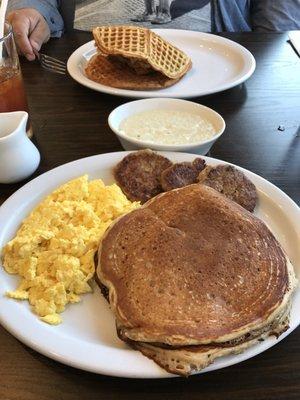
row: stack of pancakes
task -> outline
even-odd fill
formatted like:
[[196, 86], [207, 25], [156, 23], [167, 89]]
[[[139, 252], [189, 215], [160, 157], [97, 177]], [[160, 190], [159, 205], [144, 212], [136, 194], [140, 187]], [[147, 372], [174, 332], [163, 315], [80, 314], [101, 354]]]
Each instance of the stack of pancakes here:
[[93, 34], [98, 52], [89, 62], [85, 71], [87, 76], [92, 80], [105, 85], [125, 89], [143, 90], [164, 88], [172, 85], [179, 81], [183, 76], [191, 67], [191, 60], [186, 54], [147, 28], [143, 28], [134, 26], [102, 26], [94, 29]]
[[233, 353], [238, 353], [271, 335], [278, 336], [288, 328], [291, 296], [296, 284], [293, 268], [282, 248], [263, 222], [243, 208], [208, 186], [197, 184], [160, 194], [138, 209], [120, 218], [110, 227], [102, 241], [98, 254], [97, 280], [108, 300], [115, 315], [118, 335], [132, 347], [139, 350], [169, 372], [186, 376], [205, 367], [218, 357]]

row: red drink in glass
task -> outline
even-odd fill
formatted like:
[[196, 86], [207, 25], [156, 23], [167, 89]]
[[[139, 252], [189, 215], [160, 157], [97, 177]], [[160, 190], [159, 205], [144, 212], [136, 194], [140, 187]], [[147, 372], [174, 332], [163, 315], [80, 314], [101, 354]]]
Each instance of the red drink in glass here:
[[[27, 99], [24, 87], [23, 80], [18, 57], [12, 31], [10, 25], [5, 23], [4, 37], [0, 39], [0, 112], [27, 111], [28, 113], [28, 106]], [[30, 138], [32, 135], [32, 130], [30, 120], [28, 120], [27, 127], [27, 134]]]

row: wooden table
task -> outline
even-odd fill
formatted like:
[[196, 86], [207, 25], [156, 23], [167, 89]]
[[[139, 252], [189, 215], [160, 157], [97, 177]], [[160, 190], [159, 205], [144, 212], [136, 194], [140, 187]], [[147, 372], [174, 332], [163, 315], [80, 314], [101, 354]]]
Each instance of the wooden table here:
[[[112, 378], [84, 372], [59, 364], [29, 349], [0, 327], [0, 399], [4, 400], [117, 399], [201, 399], [224, 399], [287, 400], [300, 398], [300, 330], [298, 329], [277, 346], [250, 360], [226, 369], [185, 379], [149, 380], [133, 380]], [[300, 105], [300, 61], [287, 41], [287, 34], [225, 34], [223, 35], [242, 44], [253, 53], [257, 61], [257, 70], [246, 83], [228, 91], [195, 100], [215, 109], [224, 116], [227, 124], [226, 132], [213, 148], [209, 155], [237, 164], [263, 176], [285, 191], [296, 203], [300, 204], [300, 131], [299, 127]], [[40, 69], [39, 64], [24, 63], [23, 67], [35, 136], [34, 140], [41, 152], [42, 160], [36, 175], [62, 164], [85, 156], [121, 150], [121, 146], [108, 127], [107, 116], [113, 108], [128, 100], [98, 93], [80, 86], [70, 78], [48, 73]], [[44, 49], [47, 54], [66, 60], [73, 50], [90, 39], [90, 34], [78, 32], [50, 42]], [[9, 196], [24, 183], [15, 185], [0, 185], [0, 204]]]

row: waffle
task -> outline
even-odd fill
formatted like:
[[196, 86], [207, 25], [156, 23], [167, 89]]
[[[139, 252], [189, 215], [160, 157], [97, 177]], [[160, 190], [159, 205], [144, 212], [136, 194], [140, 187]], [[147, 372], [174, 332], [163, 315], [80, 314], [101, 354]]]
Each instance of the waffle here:
[[98, 54], [91, 58], [85, 70], [85, 73], [88, 78], [98, 83], [108, 86], [122, 89], [139, 90], [152, 90], [166, 88], [176, 83], [179, 79], [171, 79], [158, 72], [154, 72], [148, 75], [137, 75], [133, 70], [128, 67], [125, 67], [118, 63], [111, 62], [108, 57]]
[[94, 29], [93, 33], [96, 44], [99, 50], [104, 54], [111, 56], [120, 56], [130, 61], [132, 69], [135, 69], [136, 60], [141, 61], [138, 63], [139, 69], [135, 73], [139, 73], [141, 69], [142, 61], [147, 74], [147, 65], [171, 79], [179, 79], [192, 67], [191, 59], [182, 51], [177, 48], [149, 29], [133, 26], [102, 26]]

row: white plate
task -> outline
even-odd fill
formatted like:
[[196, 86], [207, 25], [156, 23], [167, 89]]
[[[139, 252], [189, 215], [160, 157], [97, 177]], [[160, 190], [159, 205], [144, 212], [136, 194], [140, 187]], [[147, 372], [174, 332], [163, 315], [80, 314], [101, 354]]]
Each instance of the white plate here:
[[[86, 370], [114, 376], [143, 378], [162, 378], [172, 376], [140, 353], [131, 349], [117, 338], [113, 314], [95, 284], [95, 293], [84, 295], [81, 303], [68, 306], [63, 315], [63, 323], [55, 327], [40, 321], [30, 310], [26, 301], [19, 302], [5, 297], [3, 293], [16, 287], [18, 280], [16, 276], [8, 275], [0, 265], [0, 322], [10, 332], [21, 341], [42, 354], [66, 364]], [[64, 182], [87, 173], [91, 179], [102, 178], [106, 184], [113, 183], [112, 169], [128, 152], [118, 152], [89, 157], [63, 165], [40, 176], [27, 184], [10, 197], [0, 208], [0, 249], [14, 236], [22, 220], [42, 198]], [[276, 187], [264, 179], [246, 170], [243, 170], [258, 188], [259, 202], [256, 212], [269, 226], [286, 251], [300, 276], [300, 209], [289, 197]], [[297, 327], [300, 322], [300, 289], [298, 289], [293, 301], [290, 329], [278, 339], [270, 338], [240, 354], [218, 359], [204, 371], [210, 371], [229, 366], [250, 358], [271, 347]], [[162, 153], [175, 162], [194, 160], [194, 155], [181, 153]], [[204, 157], [210, 165], [219, 164], [219, 160]]]
[[245, 81], [251, 76], [255, 69], [255, 60], [252, 54], [242, 46], [228, 39], [218, 36], [205, 33], [191, 31], [168, 29], [159, 29], [154, 31], [184, 51], [191, 57], [193, 64], [192, 69], [177, 83], [169, 88], [157, 90], [145, 91], [139, 91], [119, 89], [110, 87], [94, 82], [86, 77], [84, 71], [87, 62], [96, 52], [94, 41], [89, 42], [78, 48], [70, 57], [67, 64], [68, 71], [74, 80], [87, 87], [97, 91], [118, 96], [132, 97], [136, 98], [157, 97], [167, 97], [188, 98], [206, 95], [219, 92], [235, 86]]

